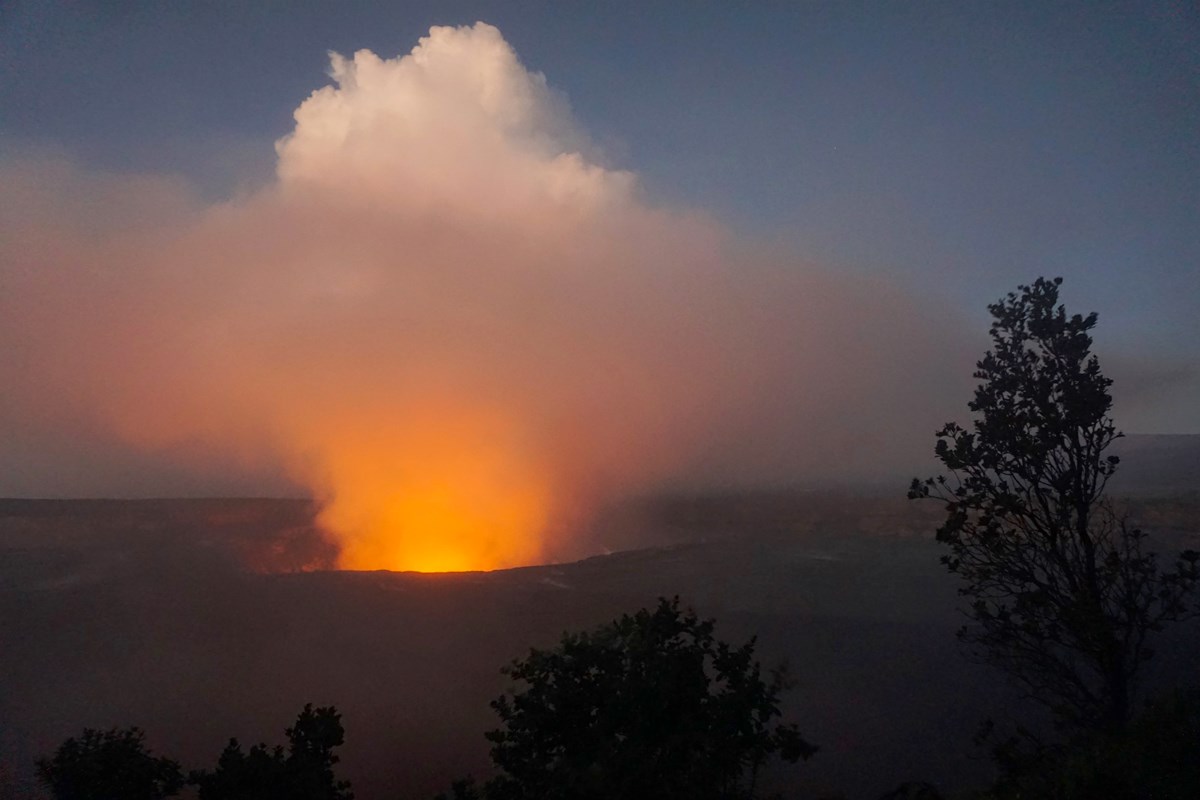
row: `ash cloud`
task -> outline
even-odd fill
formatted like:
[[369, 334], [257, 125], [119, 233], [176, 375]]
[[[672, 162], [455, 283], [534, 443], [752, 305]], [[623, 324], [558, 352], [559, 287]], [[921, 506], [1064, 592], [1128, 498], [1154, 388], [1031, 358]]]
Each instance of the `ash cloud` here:
[[[885, 280], [798, 261], [738, 239], [718, 221], [693, 210], [652, 206], [640, 194], [635, 173], [605, 166], [545, 78], [526, 69], [496, 29], [482, 23], [467, 28], [435, 28], [407, 55], [387, 60], [367, 51], [331, 58], [331, 84], [314, 92], [295, 112], [295, 129], [277, 143], [277, 177], [259, 190], [211, 206], [198, 202], [180, 182], [159, 176], [101, 176], [56, 160], [8, 161], [0, 179], [0, 365], [8, 384], [0, 400], [0, 495], [311, 494], [326, 506], [323, 522], [343, 546], [344, 565], [443, 568], [512, 565], [573, 554], [571, 533], [606, 498], [660, 487], [844, 482], [920, 472], [937, 424], [964, 413], [971, 363], [985, 343], [933, 302]], [[432, 527], [440, 531], [440, 549], [423, 550]], [[475, 554], [459, 562], [447, 555], [458, 549]]]

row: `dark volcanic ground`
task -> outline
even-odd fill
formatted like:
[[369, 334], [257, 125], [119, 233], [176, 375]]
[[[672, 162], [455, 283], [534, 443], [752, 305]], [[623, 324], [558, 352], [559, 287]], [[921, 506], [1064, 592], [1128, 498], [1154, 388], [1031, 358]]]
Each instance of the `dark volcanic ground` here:
[[[1014, 695], [990, 669], [966, 662], [956, 644], [955, 584], [937, 563], [938, 547], [928, 538], [939, 509], [888, 499], [779, 492], [651, 499], [616, 510], [596, 523], [596, 546], [656, 545], [565, 565], [453, 575], [292, 571], [327, 564], [332, 554], [312, 528], [309, 503], [286, 500], [124, 501], [0, 501], [0, 797], [37, 797], [31, 761], [85, 727], [141, 725], [154, 748], [193, 767], [210, 766], [229, 737], [277, 743], [303, 703], [337, 704], [347, 729], [341, 773], [352, 780], [359, 799], [427, 798], [457, 776], [486, 773], [485, 731], [495, 724], [488, 703], [507, 686], [500, 667], [532, 646], [552, 645], [564, 629], [586, 629], [675, 593], [718, 622], [718, 636], [739, 641], [757, 633], [763, 662], [788, 661], [797, 686], [787, 697], [786, 712], [822, 750], [811, 762], [772, 776], [789, 797], [811, 797], [836, 789], [852, 797], [873, 797], [905, 779], [931, 780], [949, 788], [979, 784], [990, 772], [970, 741], [981, 719], [1021, 713]], [[1194, 493], [1137, 500], [1133, 509], [1172, 544], [1195, 540], [1200, 500]], [[1194, 625], [1163, 644], [1156, 682], [1194, 679], [1200, 632]]]

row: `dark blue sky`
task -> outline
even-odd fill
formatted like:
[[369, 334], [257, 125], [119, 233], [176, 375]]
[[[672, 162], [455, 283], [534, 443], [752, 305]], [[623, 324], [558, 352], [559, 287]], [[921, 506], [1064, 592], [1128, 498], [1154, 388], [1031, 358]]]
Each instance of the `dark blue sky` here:
[[[1186, 403], [1200, 396], [1200, 13], [1189, 3], [474, 3], [57, 3], [17, 1], [0, 12], [0, 144], [10, 156], [45, 150], [64, 152], [91, 169], [182, 173], [214, 199], [271, 175], [274, 141], [292, 128], [291, 112], [312, 90], [328, 83], [326, 52], [369, 48], [385, 57], [407, 52], [431, 25], [487, 21], [499, 27], [524, 61], [568, 97], [578, 119], [612, 164], [637, 172], [653, 200], [707, 210], [749, 236], [789, 247], [800, 256], [848, 270], [878, 273], [962, 305], [962, 313], [983, 321], [986, 303], [1039, 274], [1063, 274], [1072, 307], [1101, 311], [1100, 344], [1118, 360], [1162, 359], [1146, 369], [1192, 383]], [[1195, 414], [1178, 405], [1162, 418], [1169, 428], [1196, 430]]]

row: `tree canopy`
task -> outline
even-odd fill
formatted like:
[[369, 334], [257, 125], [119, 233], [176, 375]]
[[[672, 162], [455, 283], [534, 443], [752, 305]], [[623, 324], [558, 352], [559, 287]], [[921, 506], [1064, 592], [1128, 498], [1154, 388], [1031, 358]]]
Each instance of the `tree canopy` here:
[[950, 474], [911, 482], [909, 498], [937, 498], [945, 502], [946, 517], [936, 537], [950, 548], [941, 561], [965, 582], [959, 593], [970, 599], [971, 624], [959, 634], [984, 657], [1002, 668], [1051, 709], [1060, 723], [1081, 730], [1119, 731], [1129, 723], [1139, 667], [1152, 655], [1147, 638], [1162, 626], [1192, 613], [1189, 596], [1197, 585], [1197, 552], [1183, 552], [1168, 569], [1145, 546], [1145, 536], [1116, 511], [1104, 492], [1120, 461], [1108, 449], [1121, 435], [1111, 418], [1110, 379], [1104, 376], [1090, 346], [1097, 315], [1069, 315], [1058, 301], [1061, 279], [1040, 279], [990, 306], [992, 348], [977, 365], [978, 386], [969, 407], [976, 415], [970, 429], [950, 422], [937, 433], [936, 455]]
[[[589, 633], [564, 634], [558, 648], [532, 651], [505, 671], [521, 684], [492, 703], [503, 725], [486, 736], [493, 744], [491, 758], [501, 773], [482, 788], [488, 800], [638, 798], [694, 800], [752, 797], [759, 767], [774, 755], [791, 762], [812, 756], [818, 749], [803, 739], [794, 725], [778, 724], [780, 694], [785, 684], [781, 671], [765, 678], [754, 656], [754, 639], [737, 648], [715, 639], [713, 620], [701, 620], [691, 611], [681, 611], [678, 598], [622, 617]], [[456, 784], [454, 797], [477, 796], [467, 784]]]
[[178, 794], [185, 782], [179, 763], [168, 758], [156, 756], [146, 748], [144, 732], [136, 727], [103, 731], [87, 728], [79, 738], [69, 738], [59, 746], [52, 757], [37, 760], [37, 770], [40, 781], [48, 787], [56, 800], [156, 800]]
[[[340, 761], [332, 751], [344, 743], [344, 731], [336, 707], [315, 708], [306, 704], [293, 726], [287, 729], [288, 749], [258, 744], [245, 753], [235, 738], [231, 740], [220, 756], [215, 770], [193, 770], [185, 784], [197, 785], [199, 800], [354, 800], [348, 782], [337, 780], [332, 769]], [[67, 739], [51, 757], [37, 760], [38, 776], [57, 800], [154, 800], [178, 794], [186, 781], [178, 761], [155, 756], [145, 748], [143, 732], [137, 727], [104, 731], [85, 729], [81, 737]]]
[[344, 743], [344, 730], [335, 707], [314, 708], [308, 703], [298, 716], [295, 724], [285, 731], [289, 742], [286, 754], [282, 745], [272, 748], [260, 743], [244, 753], [236, 739], [232, 739], [220, 756], [215, 771], [193, 771], [190, 781], [199, 787], [199, 800], [353, 800], [349, 782], [336, 780], [333, 769], [340, 759], [332, 751]]

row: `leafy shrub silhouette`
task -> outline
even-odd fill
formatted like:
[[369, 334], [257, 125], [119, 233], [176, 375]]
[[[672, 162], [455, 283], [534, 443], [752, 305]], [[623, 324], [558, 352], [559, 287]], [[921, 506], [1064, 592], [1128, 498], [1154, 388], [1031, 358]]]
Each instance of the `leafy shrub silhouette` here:
[[511, 690], [491, 704], [504, 724], [486, 735], [493, 745], [490, 756], [501, 773], [478, 789], [468, 781], [456, 783], [450, 796], [458, 800], [483, 796], [490, 800], [639, 798], [694, 800], [753, 797], [758, 769], [773, 755], [791, 762], [812, 756], [818, 749], [803, 739], [794, 725], [777, 724], [779, 697], [786, 684], [779, 670], [764, 681], [760, 665], [753, 659], [755, 640], [736, 648], [714, 639], [714, 622], [681, 610], [677, 598], [620, 618], [589, 633], [564, 634], [557, 649], [533, 651], [504, 670], [524, 687]]
[[155, 756], [145, 747], [144, 732], [136, 727], [111, 730], [85, 729], [79, 738], [69, 738], [59, 746], [52, 757], [37, 760], [38, 779], [49, 788], [56, 800], [156, 800], [178, 794], [184, 783], [180, 765], [171, 759]]
[[193, 771], [189, 782], [199, 786], [199, 800], [353, 800], [350, 783], [336, 780], [333, 769], [340, 759], [332, 751], [344, 743], [344, 730], [335, 707], [314, 708], [307, 703], [293, 726], [285, 730], [289, 743], [287, 751], [281, 746], [270, 748], [260, 743], [244, 753], [236, 739], [232, 739], [220, 756], [215, 771]]

